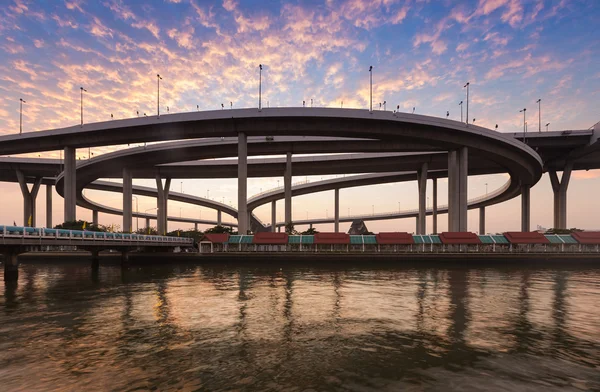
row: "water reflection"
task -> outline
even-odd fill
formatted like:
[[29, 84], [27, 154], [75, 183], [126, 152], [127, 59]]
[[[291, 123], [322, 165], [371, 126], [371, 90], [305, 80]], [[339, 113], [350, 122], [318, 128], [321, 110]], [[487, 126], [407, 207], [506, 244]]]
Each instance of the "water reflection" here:
[[53, 265], [25, 264], [18, 282], [4, 282], [0, 309], [0, 374], [8, 390], [62, 390], [85, 384], [90, 389], [245, 389], [276, 390], [295, 387], [322, 389], [375, 390], [412, 388], [459, 389], [467, 385], [482, 389], [508, 389], [552, 387], [600, 388], [600, 328], [600, 310], [596, 305], [600, 299], [600, 269], [548, 269], [514, 268], [493, 269], [362, 267], [293, 268], [285, 266], [224, 267], [178, 265], [123, 269], [103, 266], [94, 273], [79, 265]]

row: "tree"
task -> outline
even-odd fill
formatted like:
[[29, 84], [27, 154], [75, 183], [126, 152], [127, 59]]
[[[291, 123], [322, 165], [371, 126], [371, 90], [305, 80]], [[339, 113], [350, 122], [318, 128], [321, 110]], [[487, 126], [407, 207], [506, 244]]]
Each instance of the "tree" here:
[[545, 234], [570, 234], [576, 232], [580, 232], [584, 230], [580, 229], [574, 228], [569, 229], [565, 229], [551, 228], [552, 229], [548, 229]]
[[81, 220], [76, 221], [71, 221], [65, 222], [54, 227], [55, 229], [74, 230], [78, 230], [82, 231], [82, 230], [98, 232], [104, 232], [108, 231], [106, 226], [100, 225], [95, 225], [87, 221]]
[[215, 227], [207, 229], [204, 233], [207, 234], [219, 234], [226, 233], [232, 235], [238, 233], [234, 233], [232, 228], [230, 227], [226, 227], [219, 225], [215, 226]]
[[148, 235], [158, 235], [158, 232], [156, 227], [150, 227], [146, 228], [139, 228], [136, 232], [137, 234]]
[[320, 232], [315, 229], [316, 228], [311, 227], [310, 228], [300, 233], [300, 234], [305, 235], [314, 235]]
[[297, 230], [295, 230], [293, 222], [290, 222], [285, 225], [285, 232], [289, 235], [295, 235], [299, 234]]

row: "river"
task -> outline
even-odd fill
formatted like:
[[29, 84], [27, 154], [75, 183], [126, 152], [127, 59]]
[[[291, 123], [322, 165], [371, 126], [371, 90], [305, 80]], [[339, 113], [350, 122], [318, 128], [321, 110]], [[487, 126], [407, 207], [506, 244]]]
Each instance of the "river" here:
[[23, 262], [17, 282], [4, 282], [0, 271], [0, 382], [2, 391], [161, 390], [395, 391], [400, 390], [563, 391], [600, 390], [600, 267], [563, 265], [541, 266], [449, 267], [440, 266], [414, 267], [333, 264], [320, 266], [179, 264], [165, 259], [168, 266], [136, 266], [123, 271], [118, 265], [103, 265], [94, 273], [87, 263]]

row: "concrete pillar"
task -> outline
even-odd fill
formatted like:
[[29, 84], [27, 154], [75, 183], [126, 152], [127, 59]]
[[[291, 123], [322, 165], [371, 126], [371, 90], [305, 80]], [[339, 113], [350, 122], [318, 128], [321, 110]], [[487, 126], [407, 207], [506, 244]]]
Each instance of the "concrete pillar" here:
[[156, 176], [157, 190], [158, 195], [157, 204], [157, 230], [159, 235], [165, 235], [168, 229], [167, 216], [168, 218], [167, 204], [168, 206], [168, 198], [170, 187], [171, 179], [167, 178], [163, 187], [161, 176], [157, 174]]
[[415, 225], [415, 234], [419, 234], [419, 218], [417, 215]]
[[433, 203], [432, 206], [432, 231], [433, 235], [438, 233], [437, 226], [437, 178], [433, 178], [435, 179], [432, 179], [432, 186], [433, 184], [432, 193], [433, 193], [432, 198]]
[[222, 224], [222, 212], [221, 210], [217, 210], [217, 225], [221, 226]]
[[549, 170], [549, 174], [554, 194], [554, 228], [567, 229], [567, 192], [571, 174], [573, 165], [572, 162], [567, 162], [563, 170], [562, 178], [559, 180], [556, 170]]
[[238, 231], [240, 235], [247, 234], [249, 228], [247, 202], [247, 136], [243, 133], [239, 133], [238, 136]]
[[522, 209], [521, 230], [523, 232], [530, 232], [530, 185], [521, 185], [521, 205]]
[[146, 229], [150, 228], [150, 218], [145, 218], [145, 227]]
[[479, 233], [480, 235], [484, 235], [486, 233], [485, 216], [485, 207], [480, 207], [479, 210]]
[[459, 215], [460, 213], [459, 222], [459, 231], [464, 232], [468, 230], [467, 214], [468, 212], [468, 147], [463, 147], [458, 151], [459, 157]]
[[27, 182], [25, 177], [21, 170], [16, 170], [17, 177], [23, 197], [23, 214], [24, 212], [23, 226], [34, 227], [36, 226], [36, 201], [37, 195], [41, 184], [42, 178], [36, 178], [30, 192]]
[[276, 200], [273, 200], [271, 204], [272, 209], [271, 214], [271, 231], [274, 232], [276, 231]]
[[339, 188], [334, 189], [334, 231], [339, 234]]
[[46, 187], [46, 226], [47, 228], [51, 228], [53, 227], [52, 222], [52, 204], [53, 188], [51, 184], [47, 184]]
[[132, 230], [132, 175], [130, 169], [124, 167], [122, 172], [123, 190], [123, 220], [122, 231], [129, 234]]
[[194, 224], [194, 231], [198, 232], [196, 231], [198, 231], [198, 224], [196, 221]]
[[18, 267], [19, 263], [18, 258], [18, 253], [15, 251], [11, 252], [4, 253], [4, 281], [14, 281], [18, 280]]
[[92, 224], [96, 226], [98, 225], [98, 210], [93, 210], [92, 213]]
[[421, 165], [421, 167], [417, 174], [417, 180], [419, 196], [419, 210], [417, 228], [417, 234], [426, 234], [426, 189], [427, 179], [428, 163], [426, 162]]
[[64, 179], [63, 177], [64, 184], [64, 222], [76, 221], [76, 149], [72, 147], [64, 147]]
[[284, 174], [284, 182], [285, 210], [285, 223], [286, 225], [292, 222], [292, 175], [292, 154], [288, 151], [286, 159], [286, 166]]
[[459, 230], [458, 191], [458, 155], [457, 151], [449, 151], [448, 154], [448, 232], [455, 232]]

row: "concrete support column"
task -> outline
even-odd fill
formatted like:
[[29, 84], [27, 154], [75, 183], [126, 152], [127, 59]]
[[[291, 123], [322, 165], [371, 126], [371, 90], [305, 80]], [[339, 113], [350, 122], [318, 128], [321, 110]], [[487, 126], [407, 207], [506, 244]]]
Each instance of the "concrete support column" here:
[[417, 228], [417, 234], [426, 234], [426, 191], [427, 179], [428, 163], [426, 162], [422, 164], [420, 169], [417, 173], [417, 178], [419, 197], [419, 210]]
[[163, 187], [161, 176], [157, 174], [156, 179], [158, 196], [157, 203], [157, 230], [159, 235], [165, 235], [168, 229], [167, 216], [168, 218], [167, 204], [168, 206], [168, 198], [170, 187], [171, 179], [167, 178]]
[[460, 213], [459, 222], [459, 231], [464, 232], [468, 230], [467, 214], [468, 212], [468, 147], [463, 147], [458, 151], [459, 157], [459, 215]]
[[288, 151], [286, 161], [286, 166], [284, 176], [284, 182], [285, 210], [285, 224], [287, 225], [292, 222], [292, 186], [292, 154]]
[[146, 229], [150, 228], [150, 218], [145, 218], [145, 227]]
[[480, 235], [484, 235], [486, 233], [485, 214], [485, 207], [480, 207], [479, 210], [479, 233]]
[[459, 231], [458, 190], [458, 155], [457, 151], [449, 151], [448, 154], [448, 232], [454, 232]]
[[98, 210], [93, 210], [92, 213], [92, 221], [93, 225], [97, 226], [98, 224]]
[[335, 233], [339, 233], [339, 188], [334, 189], [334, 229]]
[[567, 162], [563, 170], [562, 178], [559, 180], [556, 170], [549, 170], [549, 174], [554, 194], [554, 228], [567, 229], [567, 192], [571, 174], [573, 165], [572, 162]]
[[276, 232], [276, 200], [273, 200], [271, 204], [272, 209], [271, 214], [271, 230], [272, 232]]
[[67, 222], [76, 220], [76, 149], [72, 147], [64, 147], [64, 179], [63, 177], [64, 184], [64, 221]]
[[249, 228], [247, 202], [247, 136], [243, 133], [239, 133], [238, 136], [238, 231], [241, 235], [246, 234]]
[[222, 224], [222, 212], [221, 210], [217, 210], [217, 225], [221, 226]]
[[46, 226], [47, 228], [51, 228], [53, 227], [52, 222], [52, 204], [53, 188], [51, 184], [47, 184], [46, 187]]
[[521, 205], [522, 209], [521, 230], [523, 232], [530, 232], [530, 185], [521, 185]]
[[433, 203], [432, 206], [432, 231], [433, 235], [438, 233], [437, 226], [437, 178], [435, 178], [431, 180], [433, 185], [432, 192], [433, 193], [432, 198]]
[[7, 252], [4, 256], [4, 281], [14, 281], [18, 280], [18, 267], [19, 263], [18, 258], [18, 253], [15, 251], [11, 252]]
[[37, 195], [41, 184], [42, 178], [36, 178], [32, 187], [31, 191], [29, 190], [26, 179], [24, 175], [21, 170], [16, 170], [17, 177], [23, 197], [23, 214], [24, 212], [23, 226], [34, 227], [36, 226], [36, 207], [35, 209]]
[[122, 172], [123, 190], [123, 220], [122, 231], [129, 234], [132, 230], [132, 175], [130, 169], [124, 167]]
[[198, 231], [198, 224], [196, 221], [194, 224], [194, 231], [198, 232], [196, 231]]
[[419, 218], [417, 215], [415, 225], [415, 234], [419, 234]]

